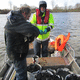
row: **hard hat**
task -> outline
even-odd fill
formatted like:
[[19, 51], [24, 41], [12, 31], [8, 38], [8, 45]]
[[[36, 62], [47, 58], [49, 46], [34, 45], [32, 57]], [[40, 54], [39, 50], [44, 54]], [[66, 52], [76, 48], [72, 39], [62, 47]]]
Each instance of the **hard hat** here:
[[40, 1], [39, 4], [39, 10], [41, 6], [44, 6], [46, 8], [47, 7], [47, 3], [44, 1]]

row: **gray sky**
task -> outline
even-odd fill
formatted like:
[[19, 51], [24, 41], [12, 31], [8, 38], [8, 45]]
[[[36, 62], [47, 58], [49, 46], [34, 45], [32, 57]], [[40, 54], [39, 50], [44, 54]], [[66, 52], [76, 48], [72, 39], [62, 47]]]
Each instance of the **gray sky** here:
[[[9, 1], [10, 2], [11, 1], [13, 7], [13, 5], [14, 5], [18, 7], [20, 7], [20, 4], [25, 4], [25, 3], [29, 5], [30, 6], [34, 6], [38, 7], [39, 3], [40, 0], [2, 0], [0, 2], [0, 9], [10, 9]], [[68, 7], [70, 5], [75, 6], [76, 3], [80, 3], [80, 0], [53, 0], [54, 2], [54, 5], [58, 5], [60, 7], [64, 7], [65, 3], [66, 3]], [[53, 9], [52, 8], [51, 2], [52, 0], [51, 0], [43, 0], [47, 2], [47, 8]]]

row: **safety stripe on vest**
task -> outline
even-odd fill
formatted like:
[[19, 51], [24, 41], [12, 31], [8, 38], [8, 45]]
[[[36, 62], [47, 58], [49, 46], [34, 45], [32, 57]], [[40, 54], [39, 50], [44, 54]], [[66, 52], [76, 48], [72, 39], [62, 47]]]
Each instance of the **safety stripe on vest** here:
[[33, 24], [31, 24], [35, 26], [37, 24], [35, 23]]
[[40, 41], [45, 41], [49, 39], [50, 37], [47, 38], [42, 40], [38, 38], [35, 38]]
[[50, 25], [54, 26], [54, 24], [52, 23], [48, 23], [50, 24], [35, 24], [38, 26], [48, 26]]
[[49, 26], [49, 24], [35, 24], [38, 26]]
[[50, 23], [48, 24], [54, 26], [54, 24], [52, 23]]

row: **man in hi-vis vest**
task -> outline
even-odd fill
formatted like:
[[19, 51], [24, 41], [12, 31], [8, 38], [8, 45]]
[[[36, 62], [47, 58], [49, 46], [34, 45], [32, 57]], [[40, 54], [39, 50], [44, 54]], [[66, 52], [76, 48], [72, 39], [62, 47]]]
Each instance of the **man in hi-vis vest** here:
[[48, 9], [46, 9], [47, 7], [47, 3], [44, 1], [40, 1], [39, 4], [39, 9], [36, 9], [36, 13], [34, 13], [32, 19], [31, 18], [31, 23], [37, 27], [39, 29], [40, 33], [38, 37], [34, 40], [34, 52], [36, 56], [37, 54], [40, 58], [40, 53], [41, 51], [40, 52], [41, 48], [41, 44], [42, 46], [42, 57], [47, 57], [48, 55], [48, 43], [50, 34], [50, 30], [55, 26], [53, 26], [54, 24], [53, 15], [50, 13]]

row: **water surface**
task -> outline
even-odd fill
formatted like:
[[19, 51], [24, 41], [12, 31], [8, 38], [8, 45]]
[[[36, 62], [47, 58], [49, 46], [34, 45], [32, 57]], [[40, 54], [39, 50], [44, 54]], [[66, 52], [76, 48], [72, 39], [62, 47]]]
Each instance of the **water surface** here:
[[[51, 35], [53, 35], [57, 36], [61, 34], [65, 35], [66, 37], [69, 31], [71, 35], [70, 34], [70, 38], [68, 42], [69, 42], [75, 51], [76, 55], [76, 56], [80, 56], [80, 12], [65, 12], [63, 13], [52, 13], [54, 18], [54, 27], [52, 31], [51, 29]], [[5, 48], [4, 35], [4, 27], [6, 23], [7, 20], [6, 17], [8, 15], [4, 14], [0, 14], [0, 69], [4, 63], [5, 59], [4, 55], [6, 52]]]

